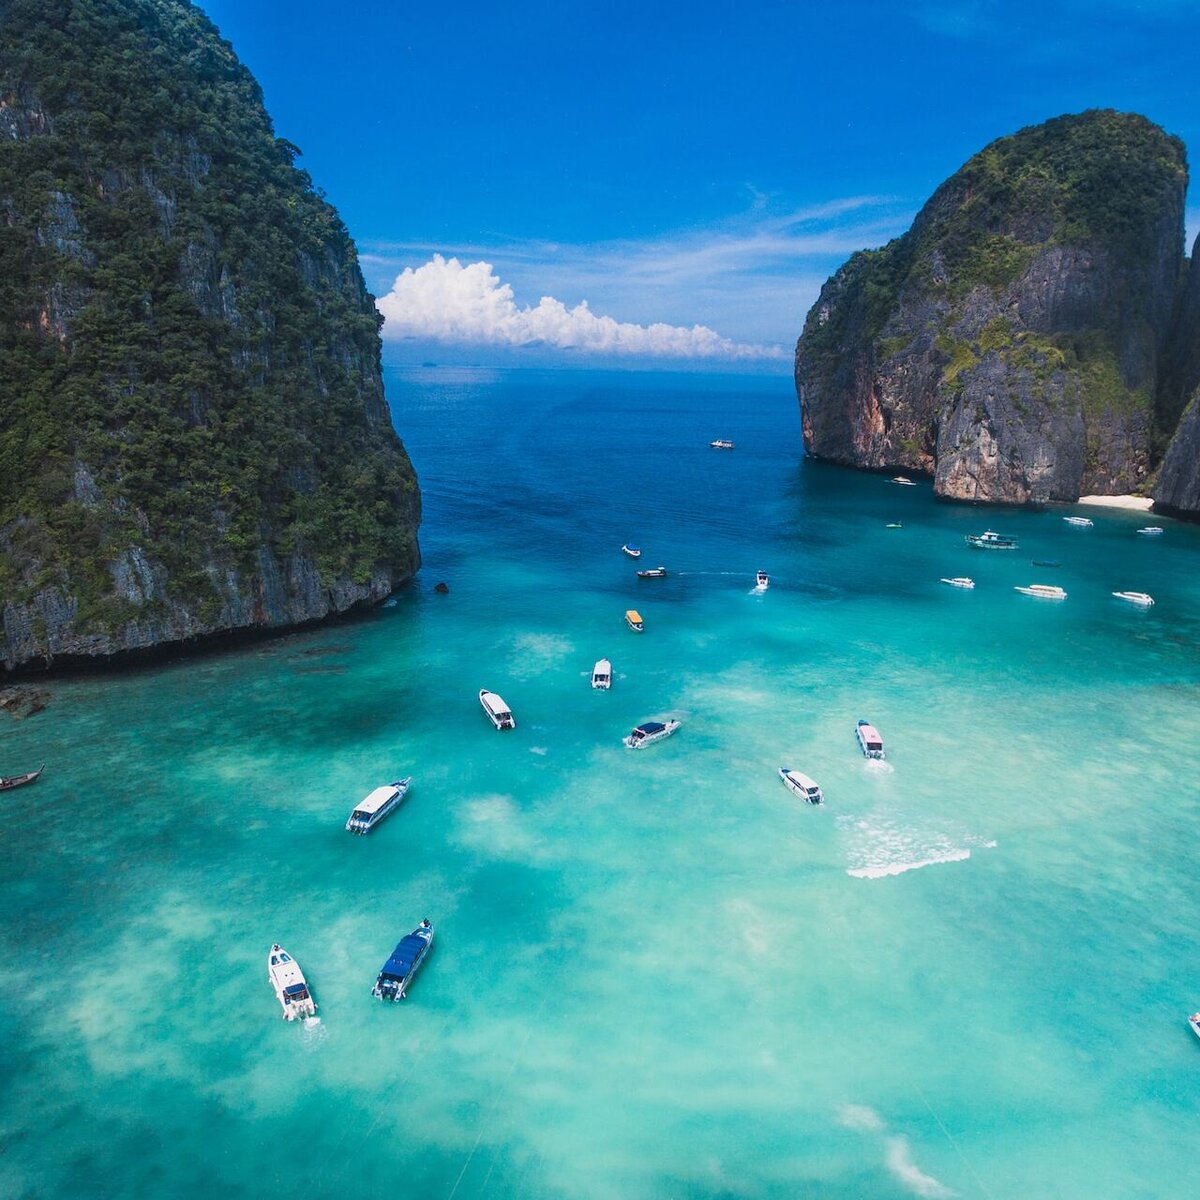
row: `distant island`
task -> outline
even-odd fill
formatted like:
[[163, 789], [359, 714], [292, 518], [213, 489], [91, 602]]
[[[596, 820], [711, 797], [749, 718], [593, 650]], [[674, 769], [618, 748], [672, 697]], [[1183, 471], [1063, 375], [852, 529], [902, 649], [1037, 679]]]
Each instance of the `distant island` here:
[[391, 423], [380, 372], [379, 319], [345, 226], [295, 163], [297, 148], [275, 136], [257, 84], [205, 16], [185, 0], [8, 0], [0, 51], [0, 340], [5, 367], [0, 386], [0, 660], [6, 668], [91, 660], [245, 630], [286, 628], [382, 600], [417, 571], [420, 504], [415, 474]]
[[1182, 143], [1142, 116], [1095, 109], [1049, 121], [991, 143], [936, 190], [905, 234], [881, 249], [858, 252], [823, 286], [796, 347], [795, 376], [806, 448], [815, 457], [857, 468], [919, 472], [932, 479], [938, 496], [968, 501], [1024, 504], [1135, 492], [1152, 494], [1159, 509], [1200, 516], [1200, 274], [1184, 256], [1185, 151]]

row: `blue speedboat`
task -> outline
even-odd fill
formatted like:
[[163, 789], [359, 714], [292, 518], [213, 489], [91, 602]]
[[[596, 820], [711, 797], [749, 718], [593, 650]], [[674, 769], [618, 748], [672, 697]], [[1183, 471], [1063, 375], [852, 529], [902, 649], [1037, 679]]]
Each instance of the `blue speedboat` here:
[[371, 994], [382, 1000], [394, 1001], [405, 998], [407, 987], [424, 961], [433, 941], [433, 927], [426, 918], [412, 933], [401, 940], [382, 969]]
[[631, 543], [627, 543], [622, 546], [622, 551], [631, 558], [641, 558], [642, 550]]

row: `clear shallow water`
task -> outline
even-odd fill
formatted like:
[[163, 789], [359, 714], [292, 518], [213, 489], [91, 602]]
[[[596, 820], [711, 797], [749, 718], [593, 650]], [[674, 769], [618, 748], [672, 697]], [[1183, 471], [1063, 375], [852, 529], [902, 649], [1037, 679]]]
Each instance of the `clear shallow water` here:
[[[1058, 513], [986, 513], [936, 504], [928, 492], [800, 461], [797, 408], [787, 379], [430, 370], [393, 373], [388, 391], [423, 483], [425, 567], [416, 586], [365, 621], [120, 678], [57, 682], [44, 714], [0, 725], [0, 771], [50, 762], [38, 787], [1, 797], [0, 1195], [256, 1195], [297, 1189], [326, 1198], [387, 1190], [425, 1197], [1163, 1197], [1193, 1194], [1200, 1051], [1183, 1020], [1200, 1002], [1194, 849], [1200, 758], [1200, 530], [1172, 524], [1158, 541], [1134, 537], [1143, 515], [1094, 511], [1095, 529], [1070, 529]], [[384, 1008], [368, 992], [392, 945], [427, 914], [438, 928], [434, 952], [403, 1006]], [[265, 950], [278, 938], [301, 960], [322, 1010], [318, 1027], [286, 1026], [265, 979]], [[405, 807], [365, 840], [341, 830], [351, 805], [376, 784], [410, 772], [417, 777]], [[632, 755], [619, 740], [635, 722], [664, 714], [685, 721], [671, 741]], [[493, 733], [474, 698], [481, 685], [501, 691], [519, 718], [515, 734]], [[814, 775], [829, 801], [819, 810], [798, 804], [774, 774], [784, 764]], [[852, 736], [860, 715], [876, 723], [889, 745], [885, 769], [864, 764]], [[989, 525], [1022, 538], [1017, 554], [972, 552], [961, 536]], [[631, 538], [673, 575], [640, 584], [618, 547]], [[1017, 596], [1013, 584], [1060, 582], [1071, 595], [1061, 606]], [[614, 661], [614, 690], [592, 693], [587, 673], [601, 655]], [[1152, 592], [1159, 604], [1143, 613], [1108, 596], [1122, 587]], [[621, 614], [635, 604], [648, 621], [643, 637], [626, 631]], [[765, 595], [751, 592], [759, 566], [773, 577]], [[971, 573], [974, 593], [936, 582]], [[733, 454], [707, 450], [712, 437], [734, 438]]]

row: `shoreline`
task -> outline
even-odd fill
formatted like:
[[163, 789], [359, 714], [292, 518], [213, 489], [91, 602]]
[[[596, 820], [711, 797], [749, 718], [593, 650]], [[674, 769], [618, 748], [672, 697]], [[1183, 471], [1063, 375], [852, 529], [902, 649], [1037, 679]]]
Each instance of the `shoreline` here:
[[1126, 495], [1095, 495], [1081, 496], [1076, 503], [1084, 505], [1150, 512], [1154, 502], [1152, 498], [1128, 494]]

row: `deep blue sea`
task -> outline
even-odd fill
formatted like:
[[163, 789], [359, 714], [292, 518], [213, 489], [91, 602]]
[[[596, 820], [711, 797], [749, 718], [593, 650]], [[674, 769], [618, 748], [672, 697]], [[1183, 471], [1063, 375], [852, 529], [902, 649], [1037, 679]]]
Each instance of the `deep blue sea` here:
[[[0, 715], [0, 774], [48, 763], [38, 786], [0, 796], [0, 1196], [15, 1197], [788, 1198], [1155, 1198], [1199, 1195], [1200, 1046], [1184, 1019], [1200, 1006], [1200, 906], [1196, 878], [1200, 741], [1200, 529], [1167, 521], [1163, 538], [1135, 536], [1144, 514], [1092, 508], [1093, 529], [1065, 525], [1064, 512], [985, 511], [937, 503], [929, 491], [804, 461], [791, 380], [702, 375], [390, 368], [387, 393], [424, 489], [423, 572], [395, 603], [357, 621], [141, 671], [50, 682], [49, 708], [20, 722]], [[437, 927], [434, 949], [403, 1005], [382, 1006], [369, 989], [395, 942], [427, 915]], [[320, 1006], [319, 1025], [287, 1025], [266, 979], [266, 950], [278, 939], [300, 960]], [[376, 785], [412, 773], [406, 805], [366, 839], [342, 831], [351, 806]], [[633, 754], [620, 741], [636, 722], [667, 715], [684, 722], [674, 738]], [[807, 771], [825, 788], [823, 807], [801, 805], [776, 777], [780, 765]], [[514, 733], [495, 733], [476, 703], [480, 686], [501, 692], [518, 717]], [[857, 718], [873, 720], [887, 743], [886, 764], [867, 764], [852, 735]], [[1018, 553], [975, 552], [963, 536], [990, 527], [1021, 539]], [[641, 583], [619, 547], [632, 539], [669, 578]], [[1037, 601], [1012, 589], [1033, 582], [1061, 584], [1066, 602]], [[590, 690], [590, 667], [603, 655], [615, 666], [611, 692]], [[1153, 593], [1148, 612], [1112, 599], [1119, 588]], [[631, 606], [647, 621], [639, 637], [622, 620]], [[938, 582], [973, 575], [974, 592]]]

